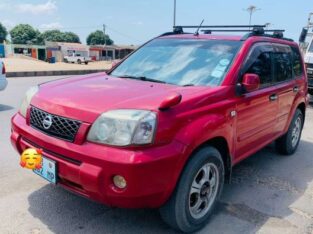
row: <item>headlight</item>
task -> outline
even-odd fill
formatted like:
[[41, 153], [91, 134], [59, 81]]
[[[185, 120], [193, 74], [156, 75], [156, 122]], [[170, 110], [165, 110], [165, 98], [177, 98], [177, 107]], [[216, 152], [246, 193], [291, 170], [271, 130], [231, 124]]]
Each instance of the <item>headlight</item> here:
[[152, 142], [155, 130], [156, 122], [156, 113], [150, 111], [144, 110], [122, 109], [120, 110], [115, 110], [104, 113], [98, 118], [92, 126], [89, 132], [87, 139], [90, 141], [104, 144], [120, 146], [124, 146], [134, 144], [140, 145], [141, 144], [147, 144]]
[[25, 117], [26, 117], [27, 111], [27, 110], [34, 95], [39, 91], [39, 87], [38, 86], [34, 86], [30, 88], [29, 88], [26, 93], [19, 110], [20, 114], [24, 116]]

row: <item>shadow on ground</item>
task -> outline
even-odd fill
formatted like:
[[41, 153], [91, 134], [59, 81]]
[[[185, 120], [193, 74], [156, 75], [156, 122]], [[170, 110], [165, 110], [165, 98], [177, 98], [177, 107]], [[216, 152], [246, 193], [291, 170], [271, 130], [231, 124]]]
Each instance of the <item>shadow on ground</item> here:
[[6, 111], [14, 109], [14, 107], [6, 105], [0, 104], [0, 113], [2, 111]]
[[[244, 161], [234, 168], [232, 184], [225, 186], [222, 198], [217, 210], [206, 227], [200, 233], [225, 233], [254, 233], [270, 220], [273, 227], [286, 228], [292, 232], [295, 227], [287, 217], [292, 214], [292, 205], [302, 197], [309, 183], [313, 178], [313, 162], [310, 155], [313, 150], [313, 144], [305, 141], [300, 142], [301, 154], [297, 153], [291, 157], [279, 156], [271, 145]], [[29, 211], [36, 218], [40, 219], [54, 233], [147, 233], [175, 233], [169, 228], [162, 221], [157, 210], [132, 210], [109, 208], [77, 196], [51, 184], [43, 187], [29, 196]]]

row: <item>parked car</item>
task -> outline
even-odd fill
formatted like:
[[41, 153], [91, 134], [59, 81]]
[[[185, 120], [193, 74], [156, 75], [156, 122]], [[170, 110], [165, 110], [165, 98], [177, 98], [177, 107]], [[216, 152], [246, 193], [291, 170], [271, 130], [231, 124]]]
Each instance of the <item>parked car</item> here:
[[1, 91], [5, 89], [7, 85], [6, 75], [6, 71], [4, 63], [0, 61], [0, 73], [1, 71], [0, 76], [0, 91]]
[[85, 63], [87, 65], [91, 60], [91, 58], [89, 57], [84, 56], [80, 54], [74, 53], [68, 56], [64, 56], [64, 62], [69, 63], [79, 63], [77, 64]]
[[282, 37], [281, 32], [271, 35], [265, 34], [263, 27], [258, 26], [245, 36], [232, 36], [210, 35], [215, 29], [204, 26], [210, 29], [203, 34], [184, 33], [182, 27], [176, 27], [174, 32], [166, 33], [148, 42], [107, 73], [99, 73], [46, 83], [30, 88], [19, 110], [12, 119], [12, 131], [11, 140], [13, 145], [19, 153], [28, 148], [38, 147], [43, 149], [43, 170], [35, 172], [48, 180], [78, 194], [110, 206], [126, 208], [160, 208], [161, 217], [172, 227], [184, 232], [192, 232], [203, 227], [212, 213], [222, 192], [224, 181], [230, 181], [233, 166], [275, 140], [277, 151], [285, 155], [292, 155], [298, 147], [305, 118], [308, 87], [303, 62], [297, 43]]
[[308, 90], [309, 94], [313, 96], [313, 36], [313, 31], [312, 33], [313, 25], [313, 13], [309, 13], [308, 19], [307, 26], [302, 29], [299, 40], [300, 49], [301, 49], [304, 55], [304, 61], [306, 66], [308, 79]]

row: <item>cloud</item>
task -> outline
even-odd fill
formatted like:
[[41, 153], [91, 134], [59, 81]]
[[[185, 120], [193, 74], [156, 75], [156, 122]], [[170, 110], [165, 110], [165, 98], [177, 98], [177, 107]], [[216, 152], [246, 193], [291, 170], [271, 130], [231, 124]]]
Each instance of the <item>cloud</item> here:
[[17, 12], [24, 13], [29, 13], [34, 15], [43, 14], [50, 14], [56, 11], [57, 10], [57, 6], [55, 1], [49, 0], [46, 3], [38, 4], [25, 3], [16, 5], [16, 8]]
[[51, 22], [53, 23], [41, 24], [39, 27], [39, 28], [45, 30], [58, 29], [62, 29], [63, 27], [63, 25], [58, 22]]

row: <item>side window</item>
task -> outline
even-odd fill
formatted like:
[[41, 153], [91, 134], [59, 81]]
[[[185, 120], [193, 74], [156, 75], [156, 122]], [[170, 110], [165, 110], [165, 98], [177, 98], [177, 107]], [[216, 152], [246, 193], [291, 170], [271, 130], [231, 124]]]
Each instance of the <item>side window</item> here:
[[272, 83], [272, 67], [271, 56], [271, 52], [263, 52], [253, 61], [252, 65], [248, 68], [247, 73], [251, 73], [259, 75], [260, 79], [261, 87], [265, 87], [271, 85]]
[[281, 82], [292, 79], [293, 75], [292, 59], [291, 54], [290, 52], [274, 52], [273, 55], [274, 76], [276, 82]]
[[301, 55], [298, 49], [293, 47], [292, 46], [293, 60], [293, 70], [295, 77], [303, 76], [303, 66], [301, 58]]

